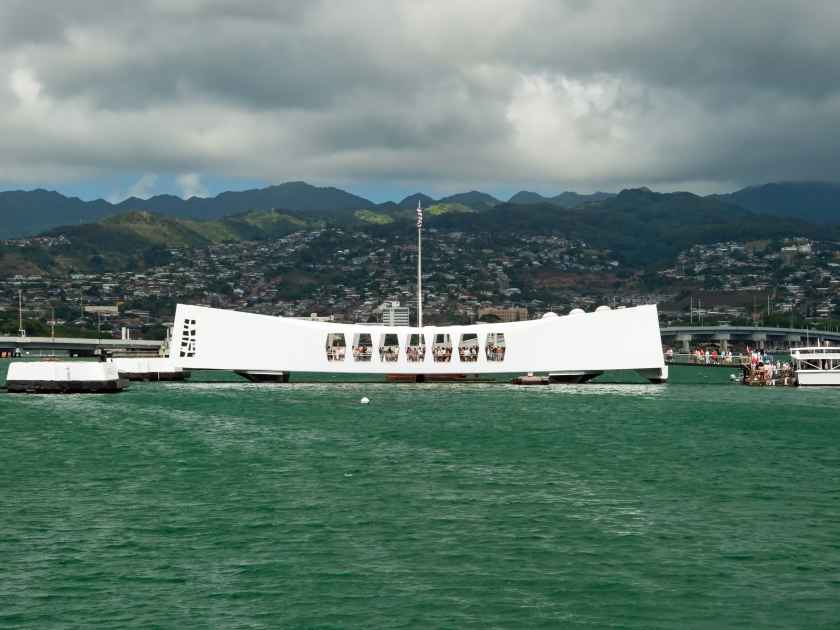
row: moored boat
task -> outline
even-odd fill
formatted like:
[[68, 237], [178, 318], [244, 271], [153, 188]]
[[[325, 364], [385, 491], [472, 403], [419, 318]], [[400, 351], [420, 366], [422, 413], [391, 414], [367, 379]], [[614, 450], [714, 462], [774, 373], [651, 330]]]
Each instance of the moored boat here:
[[791, 358], [796, 376], [797, 384], [801, 386], [840, 386], [840, 347], [823, 346], [791, 348]]
[[511, 382], [516, 385], [549, 385], [551, 382], [548, 376], [530, 374], [515, 377]]

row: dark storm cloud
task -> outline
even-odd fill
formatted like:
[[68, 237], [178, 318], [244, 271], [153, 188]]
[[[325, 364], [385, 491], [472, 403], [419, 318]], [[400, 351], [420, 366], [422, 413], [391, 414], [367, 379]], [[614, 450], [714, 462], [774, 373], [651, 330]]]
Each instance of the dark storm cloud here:
[[476, 181], [521, 182], [583, 188], [647, 184], [667, 187], [695, 182], [711, 187], [778, 179], [837, 178], [837, 144], [840, 122], [839, 5], [834, 3], [505, 1], [303, 3], [166, 0], [133, 3], [44, 1], [0, 4], [0, 132], [5, 149], [0, 156], [0, 182], [16, 183], [120, 172], [219, 173], [276, 180], [421, 179], [456, 186]]

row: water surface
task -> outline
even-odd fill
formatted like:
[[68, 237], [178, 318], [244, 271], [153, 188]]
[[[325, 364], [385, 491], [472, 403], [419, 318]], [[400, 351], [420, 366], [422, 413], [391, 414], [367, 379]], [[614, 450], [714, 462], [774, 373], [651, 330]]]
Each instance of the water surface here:
[[747, 388], [726, 383], [727, 372], [678, 367], [669, 386], [603, 383], [534, 389], [503, 385], [391, 385], [378, 383], [258, 385], [235, 381], [135, 385], [123, 394], [104, 396], [0, 396], [0, 626], [36, 628], [89, 626], [132, 627], [483, 628], [488, 627], [753, 628], [836, 628], [840, 613], [840, 390]]

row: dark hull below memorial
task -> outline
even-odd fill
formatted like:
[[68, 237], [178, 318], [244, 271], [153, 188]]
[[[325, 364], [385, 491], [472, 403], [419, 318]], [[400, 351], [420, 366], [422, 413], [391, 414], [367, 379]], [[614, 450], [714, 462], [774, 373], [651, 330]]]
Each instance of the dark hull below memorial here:
[[243, 371], [237, 370], [235, 373], [251, 382], [260, 383], [289, 383], [289, 374], [282, 372], [260, 371]]
[[603, 374], [603, 371], [591, 371], [593, 372], [570, 373], [552, 373], [548, 374], [548, 379], [550, 383], [557, 384], [583, 384]]
[[184, 381], [190, 378], [190, 372], [186, 371], [178, 372], [159, 372], [137, 373], [128, 373], [120, 371], [121, 377], [131, 381], [169, 381], [173, 382], [178, 381]]
[[452, 382], [459, 383], [480, 383], [495, 382], [494, 378], [484, 378], [479, 374], [386, 374], [386, 381], [396, 383], [448, 383]]
[[61, 394], [90, 393], [117, 393], [128, 387], [129, 383], [127, 379], [121, 378], [117, 380], [105, 381], [9, 381], [6, 385], [6, 392], [11, 393]]

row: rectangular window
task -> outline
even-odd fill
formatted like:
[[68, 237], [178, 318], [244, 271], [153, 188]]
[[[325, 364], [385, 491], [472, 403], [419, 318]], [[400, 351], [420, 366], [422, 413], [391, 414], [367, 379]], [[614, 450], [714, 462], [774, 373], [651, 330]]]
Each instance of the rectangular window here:
[[485, 350], [487, 360], [493, 362], [499, 362], [504, 361], [506, 347], [504, 333], [488, 333], [486, 341]]
[[462, 362], [478, 362], [479, 346], [477, 335], [473, 333], [461, 334], [459, 346], [459, 357]]
[[406, 355], [408, 361], [413, 363], [422, 362], [425, 360], [425, 354], [426, 350], [425, 345], [425, 335], [415, 333], [408, 335], [406, 347]]
[[346, 348], [345, 338], [343, 333], [331, 333], [327, 335], [326, 344], [326, 357], [328, 361], [344, 361], [345, 358]]
[[450, 335], [444, 333], [442, 334], [436, 334], [432, 348], [433, 358], [435, 362], [450, 362], [452, 355], [452, 345]]
[[399, 355], [399, 344], [398, 335], [393, 333], [386, 333], [381, 336], [379, 349], [380, 355], [380, 359], [384, 362], [397, 362]]
[[353, 353], [354, 361], [361, 362], [368, 362], [371, 360], [372, 352], [372, 339], [370, 333], [358, 333], [354, 335], [353, 344]]

